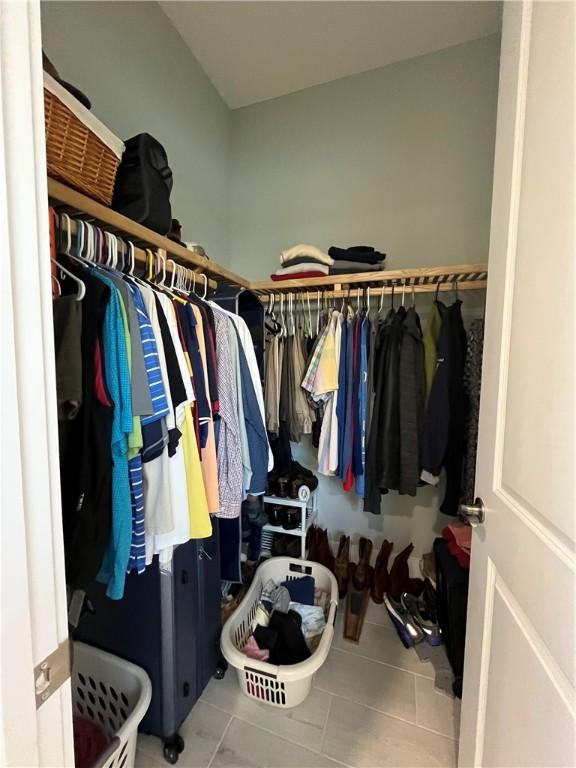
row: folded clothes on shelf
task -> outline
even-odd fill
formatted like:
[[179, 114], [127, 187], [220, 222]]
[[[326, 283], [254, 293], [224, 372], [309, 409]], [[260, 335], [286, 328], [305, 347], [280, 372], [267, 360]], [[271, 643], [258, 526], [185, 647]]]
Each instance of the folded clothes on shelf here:
[[298, 257], [310, 257], [315, 261], [322, 263], [330, 267], [333, 263], [333, 259], [327, 254], [315, 246], [308, 244], [298, 244], [284, 251], [280, 255], [280, 262], [284, 264]]
[[283, 275], [273, 274], [271, 276], [272, 281], [280, 281], [294, 279], [303, 279], [313, 277], [326, 277], [325, 273], [317, 270], [312, 271], [307, 271], [288, 274], [281, 274]]
[[302, 262], [298, 259], [298, 264], [286, 263], [273, 274], [278, 275], [289, 275], [300, 272], [305, 272], [316, 271], [324, 274], [328, 274], [330, 267], [320, 262], [312, 261], [308, 259]]
[[348, 248], [342, 248], [335, 246], [330, 246], [328, 253], [336, 262], [343, 261], [372, 264], [385, 261], [386, 254], [377, 251], [371, 246], [352, 246]]
[[329, 275], [355, 274], [369, 272], [384, 271], [385, 267], [384, 262], [369, 263], [365, 263], [346, 261], [338, 261], [334, 266], [329, 268]]

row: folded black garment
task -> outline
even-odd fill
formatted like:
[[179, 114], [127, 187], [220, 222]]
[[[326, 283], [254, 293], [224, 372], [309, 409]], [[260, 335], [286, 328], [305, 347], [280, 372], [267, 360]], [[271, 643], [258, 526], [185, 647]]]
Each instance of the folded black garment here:
[[354, 246], [347, 249], [331, 246], [328, 251], [329, 255], [336, 261], [342, 260], [363, 263], [377, 263], [385, 260], [386, 254], [375, 251], [371, 246]]
[[269, 630], [274, 630], [278, 635], [274, 647], [270, 650], [269, 663], [277, 665], [287, 665], [296, 664], [308, 659], [311, 655], [300, 627], [302, 621], [300, 614], [292, 610], [285, 614], [274, 611], [270, 619]]
[[333, 266], [329, 267], [328, 274], [340, 274], [360, 272], [382, 271], [385, 267], [384, 262], [368, 263], [339, 260], [334, 262]]

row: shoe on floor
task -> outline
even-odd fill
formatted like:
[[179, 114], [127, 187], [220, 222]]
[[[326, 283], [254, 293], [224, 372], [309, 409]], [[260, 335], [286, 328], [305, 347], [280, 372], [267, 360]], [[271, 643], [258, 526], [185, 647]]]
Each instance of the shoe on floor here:
[[338, 551], [335, 561], [334, 568], [334, 574], [337, 579], [340, 599], [346, 597], [350, 578], [350, 561], [349, 557], [350, 541], [350, 536], [341, 535]]
[[354, 586], [356, 590], [370, 589], [373, 571], [370, 564], [373, 545], [371, 540], [361, 536], [359, 543], [359, 554], [358, 563], [355, 569], [352, 577]]
[[382, 604], [384, 600], [384, 594], [389, 592], [390, 580], [388, 569], [388, 561], [393, 548], [393, 543], [385, 539], [382, 544], [376, 560], [374, 571], [374, 575], [371, 588], [371, 596], [373, 601], [377, 604]]
[[443, 642], [441, 634], [441, 630], [434, 614], [427, 610], [423, 600], [406, 592], [402, 594], [401, 601], [402, 606], [422, 632], [424, 638], [429, 645], [434, 646], [441, 645]]
[[394, 600], [389, 594], [384, 594], [384, 603], [394, 626], [403, 644], [406, 648], [410, 648], [423, 641], [424, 636], [422, 630], [415, 623], [408, 612], [403, 606], [401, 602]]

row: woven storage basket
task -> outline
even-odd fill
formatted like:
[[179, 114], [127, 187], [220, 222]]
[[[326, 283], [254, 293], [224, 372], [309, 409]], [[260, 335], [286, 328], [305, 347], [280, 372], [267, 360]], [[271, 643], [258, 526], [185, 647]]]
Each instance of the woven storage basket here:
[[47, 163], [48, 175], [66, 183], [90, 197], [107, 205], [111, 205], [116, 174], [125, 145], [110, 132], [79, 102], [61, 87], [59, 83], [45, 73], [44, 82], [44, 101]]

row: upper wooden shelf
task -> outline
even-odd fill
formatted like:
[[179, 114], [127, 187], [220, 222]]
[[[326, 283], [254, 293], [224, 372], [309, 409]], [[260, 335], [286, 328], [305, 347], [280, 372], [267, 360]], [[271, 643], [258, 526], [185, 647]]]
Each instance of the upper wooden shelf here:
[[417, 292], [434, 292], [438, 287], [442, 290], [450, 290], [455, 281], [459, 290], [477, 290], [487, 287], [487, 264], [468, 264], [466, 265], [450, 265], [435, 267], [424, 267], [338, 275], [330, 275], [293, 280], [252, 282], [251, 289], [262, 294], [298, 291], [305, 289], [316, 290], [341, 291], [353, 286], [370, 286], [374, 293], [383, 292], [387, 293], [404, 285], [411, 288], [413, 285]]
[[185, 247], [141, 225], [54, 179], [48, 177], [48, 195], [55, 207], [88, 220], [104, 225], [107, 230], [117, 233], [137, 245], [163, 249], [179, 264], [200, 272], [219, 281], [233, 284], [250, 289], [250, 281], [208, 259], [196, 254]]
[[137, 246], [151, 247], [165, 250], [175, 262], [201, 273], [217, 281], [233, 284], [260, 294], [264, 297], [268, 294], [286, 292], [327, 290], [338, 295], [344, 294], [354, 287], [369, 286], [372, 293], [389, 293], [403, 285], [418, 292], [426, 292], [450, 290], [456, 281], [459, 290], [475, 290], [485, 288], [487, 280], [487, 264], [449, 265], [436, 267], [426, 267], [315, 277], [305, 279], [278, 281], [251, 281], [201, 256], [118, 213], [54, 179], [48, 177], [48, 195], [55, 207], [78, 217], [100, 224], [108, 230], [120, 234]]

